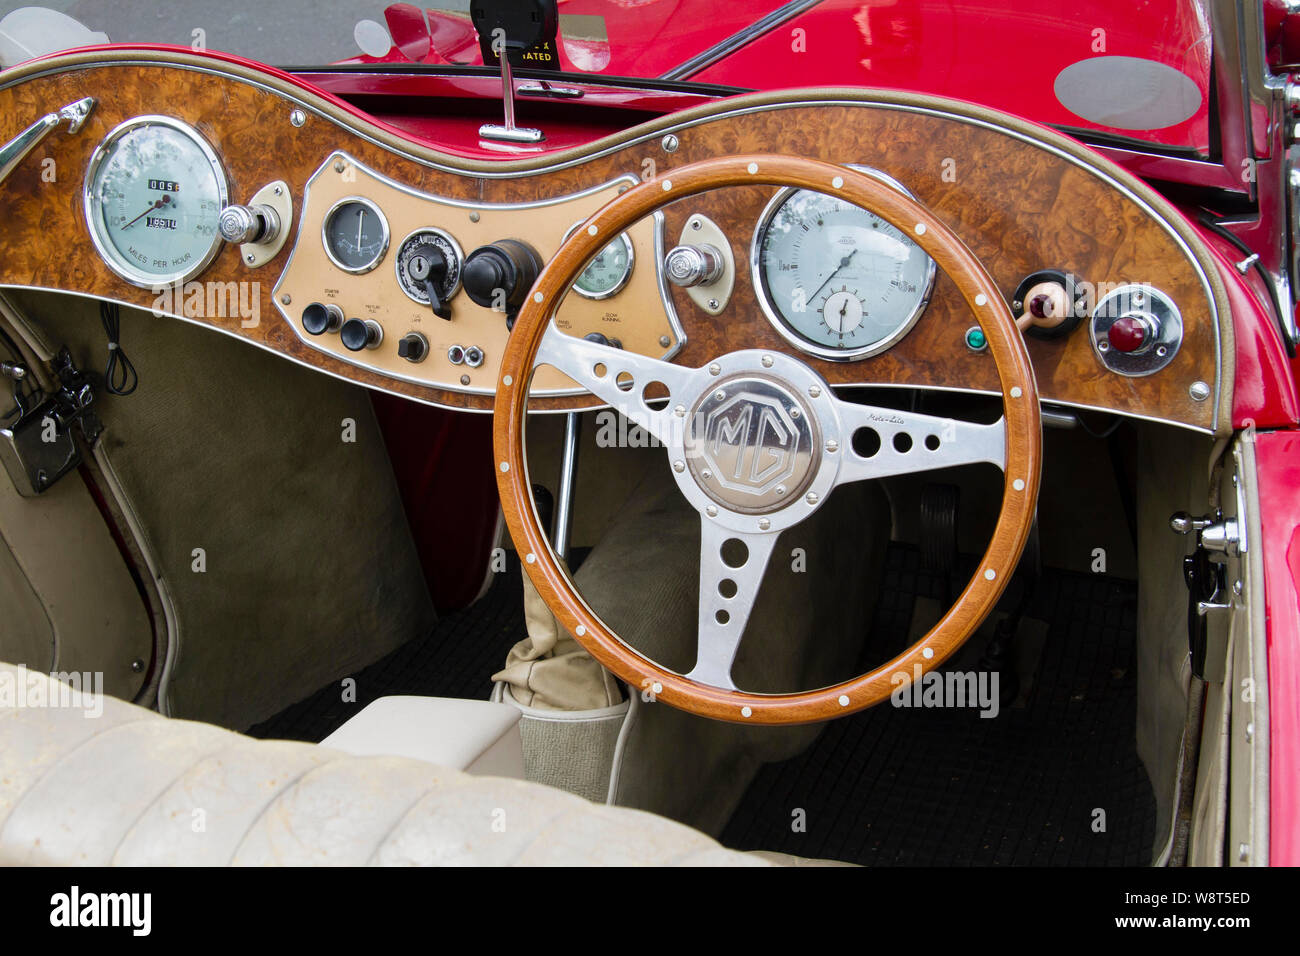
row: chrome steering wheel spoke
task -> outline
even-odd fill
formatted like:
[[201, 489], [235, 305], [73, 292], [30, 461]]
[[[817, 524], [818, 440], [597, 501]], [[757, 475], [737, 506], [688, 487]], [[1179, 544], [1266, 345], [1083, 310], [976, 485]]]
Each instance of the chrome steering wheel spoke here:
[[[844, 445], [835, 484], [895, 476], [974, 463], [991, 463], [1005, 471], [1005, 418], [990, 424], [980, 424], [957, 419], [836, 400], [835, 409], [841, 422]], [[865, 430], [871, 434], [858, 435]]]
[[718, 688], [736, 690], [731, 671], [737, 651], [763, 580], [778, 534], [774, 533], [735, 532], [722, 527], [707, 517], [701, 515], [701, 548], [700, 552], [697, 656], [695, 665], [686, 677]]
[[[697, 383], [704, 375], [701, 370], [683, 367], [604, 344], [568, 335], [552, 326], [546, 331], [533, 366], [549, 365], [566, 375], [663, 443], [670, 444], [676, 428], [678, 440], [683, 426], [682, 417], [673, 411], [700, 387]], [[663, 386], [647, 401], [646, 390], [653, 382]], [[650, 400], [663, 407], [653, 407]]]

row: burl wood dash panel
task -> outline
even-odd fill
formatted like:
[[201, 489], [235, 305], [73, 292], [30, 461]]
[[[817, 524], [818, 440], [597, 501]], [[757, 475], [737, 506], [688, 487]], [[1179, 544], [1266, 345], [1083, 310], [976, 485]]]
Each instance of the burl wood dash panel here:
[[[1027, 340], [1042, 399], [1174, 421], [1206, 430], [1214, 427], [1215, 401], [1194, 402], [1187, 391], [1193, 381], [1217, 382], [1219, 345], [1210, 296], [1194, 260], [1169, 231], [1134, 198], [1058, 152], [953, 115], [867, 103], [781, 103], [739, 113], [727, 102], [676, 131], [681, 146], [670, 154], [659, 145], [663, 129], [594, 149], [579, 161], [498, 178], [455, 169], [459, 162], [424, 163], [372, 141], [343, 119], [311, 112], [302, 128], [289, 123], [294, 100], [242, 77], [160, 64], [128, 63], [91, 64], [28, 78], [0, 89], [0, 141], [7, 140], [43, 114], [88, 94], [99, 103], [80, 133], [54, 132], [0, 187], [0, 284], [72, 291], [151, 309], [157, 297], [118, 278], [101, 262], [87, 233], [82, 204], [83, 177], [92, 151], [110, 129], [135, 115], [164, 113], [190, 123], [211, 143], [227, 168], [232, 201], [245, 202], [266, 183], [283, 179], [295, 195], [295, 232], [283, 251], [264, 268], [248, 269], [235, 248], [225, 247], [199, 280], [260, 283], [260, 321], [247, 328], [238, 315], [192, 319], [360, 384], [452, 407], [490, 411], [492, 396], [406, 380], [357, 365], [307, 344], [271, 299], [296, 243], [312, 258], [321, 244], [318, 224], [299, 233], [305, 184], [330, 156], [339, 151], [408, 189], [463, 202], [520, 204], [550, 201], [652, 169], [660, 176], [685, 163], [736, 153], [783, 153], [875, 167], [900, 180], [972, 248], [1008, 298], [1024, 276], [1046, 267], [1070, 271], [1091, 284], [1151, 283], [1176, 301], [1186, 329], [1182, 348], [1167, 369], [1146, 378], [1121, 378], [1099, 364], [1083, 325], [1066, 340]], [[754, 229], [772, 188], [729, 188], [666, 207], [664, 237], [672, 244], [690, 213], [704, 213], [727, 232], [740, 270], [731, 304], [721, 317], [707, 316], [680, 289], [670, 292], [687, 341], [674, 360], [694, 367], [725, 351], [758, 347], [791, 352], [758, 308], [747, 266]], [[962, 336], [973, 321], [949, 279], [940, 274], [929, 309], [905, 339], [884, 354], [848, 364], [803, 358], [832, 383], [997, 390], [992, 358], [966, 350]], [[656, 283], [643, 280], [601, 305], [627, 323], [653, 323], [623, 338], [657, 345], [666, 319]], [[508, 233], [552, 254], [560, 218], [539, 217], [532, 236], [528, 216], [512, 216]], [[452, 325], [463, 324], [468, 345], [478, 322], [502, 323], [499, 314], [476, 314], [462, 291]], [[595, 405], [590, 396], [537, 399], [534, 408], [554, 410]], [[645, 278], [655, 266], [647, 231], [638, 240], [637, 272]], [[474, 374], [475, 389], [492, 382], [499, 353]], [[320, 276], [320, 286], [343, 288], [349, 276]], [[466, 234], [465, 252], [487, 236]], [[53, 158], [56, 180], [41, 175]], [[406, 329], [385, 329], [395, 342]], [[380, 268], [396, 284], [390, 262]]]

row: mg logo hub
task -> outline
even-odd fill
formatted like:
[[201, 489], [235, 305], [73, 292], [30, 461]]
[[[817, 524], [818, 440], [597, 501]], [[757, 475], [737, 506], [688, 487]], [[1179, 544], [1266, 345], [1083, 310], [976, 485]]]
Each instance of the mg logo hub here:
[[718, 381], [693, 409], [686, 447], [687, 464], [697, 484], [710, 498], [733, 510], [748, 513], [764, 513], [777, 510], [798, 497], [814, 476], [816, 460], [811, 451], [820, 446], [815, 419], [793, 388], [774, 378], [744, 375]]

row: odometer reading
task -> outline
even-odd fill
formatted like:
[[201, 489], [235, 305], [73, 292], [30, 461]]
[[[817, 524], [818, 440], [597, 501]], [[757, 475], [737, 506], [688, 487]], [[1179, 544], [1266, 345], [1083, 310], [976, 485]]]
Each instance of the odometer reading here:
[[[836, 197], [806, 190], [783, 190], [764, 212], [754, 239], [753, 272], [761, 306], [782, 336], [805, 352], [833, 360], [849, 360], [877, 354], [900, 340], [918, 319], [929, 298], [935, 275], [934, 262], [916, 243], [876, 215]], [[875, 171], [863, 170], [901, 189], [900, 185]]]
[[148, 116], [135, 118], [115, 128], [93, 154], [87, 173], [84, 198], [87, 223], [98, 252], [113, 271], [132, 283], [149, 289], [187, 280], [207, 266], [222, 246], [217, 222], [228, 197], [225, 174], [213, 150], [194, 129], [169, 117]]

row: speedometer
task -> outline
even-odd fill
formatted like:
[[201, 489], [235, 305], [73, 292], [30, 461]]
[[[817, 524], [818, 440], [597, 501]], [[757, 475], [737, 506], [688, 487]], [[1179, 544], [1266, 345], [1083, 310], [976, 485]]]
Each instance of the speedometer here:
[[214, 151], [193, 128], [167, 116], [142, 116], [130, 120], [113, 129], [92, 155], [85, 179], [84, 200], [86, 219], [94, 244], [107, 265], [125, 280], [151, 289], [190, 279], [210, 263], [220, 249], [219, 218], [228, 196], [225, 173]]
[[[847, 361], [877, 354], [892, 346], [911, 329], [928, 303], [935, 277], [935, 263], [916, 243], [878, 216], [840, 198], [808, 190], [786, 189], [777, 194], [765, 209], [755, 234], [752, 252], [753, 279], [761, 307], [781, 335], [802, 351], [830, 360]], [[906, 193], [905, 187], [877, 170], [860, 169]]]

